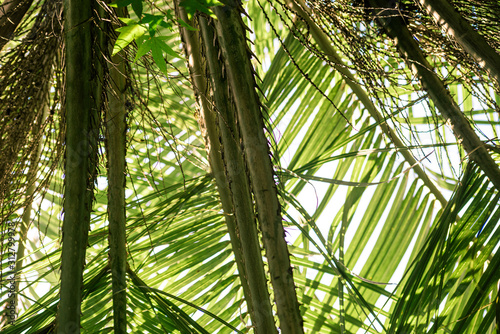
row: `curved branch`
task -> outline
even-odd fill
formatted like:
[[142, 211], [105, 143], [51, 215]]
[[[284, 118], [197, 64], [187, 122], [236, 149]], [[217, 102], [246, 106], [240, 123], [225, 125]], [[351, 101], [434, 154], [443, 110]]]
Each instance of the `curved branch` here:
[[[472, 160], [476, 162], [496, 188], [500, 191], [500, 171], [499, 167], [488, 152], [486, 146], [480, 139], [441, 80], [434, 71], [433, 67], [429, 63], [401, 17], [397, 16], [377, 16], [377, 22], [393, 40], [403, 58], [407, 64], [419, 79], [424, 90], [426, 90], [448, 126], [451, 128], [458, 141], [464, 148]], [[371, 6], [375, 8], [389, 9], [387, 1], [381, 0], [370, 0]]]

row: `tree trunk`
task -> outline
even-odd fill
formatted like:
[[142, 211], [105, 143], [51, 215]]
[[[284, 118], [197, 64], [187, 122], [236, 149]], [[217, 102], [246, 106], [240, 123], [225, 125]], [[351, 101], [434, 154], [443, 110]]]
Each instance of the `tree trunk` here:
[[[123, 334], [127, 332], [126, 300], [127, 296], [126, 285], [126, 233], [125, 196], [126, 174], [125, 164], [126, 146], [126, 99], [125, 95], [126, 85], [126, 65], [123, 51], [111, 57], [111, 62], [108, 66], [109, 72], [109, 84], [107, 93], [108, 99], [108, 107], [106, 111], [106, 145], [108, 180], [108, 208], [109, 230], [109, 259], [112, 276], [114, 333]], [[123, 17], [123, 9], [117, 8], [117, 15]]]
[[[230, 178], [226, 176], [225, 167], [222, 156], [220, 141], [221, 141], [216, 122], [217, 115], [214, 111], [208, 98], [207, 84], [205, 74], [205, 70], [202, 65], [201, 52], [199, 42], [200, 34], [180, 27], [187, 58], [189, 61], [188, 66], [200, 109], [201, 120], [200, 127], [207, 146], [208, 159], [215, 178], [225, 216], [227, 226], [248, 310], [256, 333], [276, 333], [276, 329], [269, 297], [262, 258], [252, 206], [251, 195], [249, 190], [241, 196], [236, 198], [232, 195]], [[180, 19], [192, 25], [184, 9], [177, 4], [177, 14]], [[219, 61], [217, 54], [209, 53], [214, 50], [211, 44], [212, 48], [207, 51], [207, 60], [210, 65]], [[206, 34], [209, 28], [211, 32], [211, 41], [213, 41], [213, 30], [207, 26], [205, 18], [200, 18], [200, 29]], [[246, 220], [242, 219], [240, 205], [232, 205], [245, 200], [247, 213]], [[216, 99], [216, 104], [221, 104], [225, 106], [228, 102], [227, 98]], [[212, 77], [221, 75], [221, 69], [211, 73]], [[223, 88], [217, 85], [217, 94], [221, 88], [227, 90], [227, 85]], [[244, 170], [243, 163], [239, 170]], [[253, 305], [259, 305], [258, 310]], [[244, 235], [243, 241], [239, 238]], [[204, 36], [205, 41], [208, 39]]]
[[250, 62], [245, 33], [241, 17], [242, 9], [239, 3], [227, 0], [226, 5], [215, 7], [214, 11], [217, 17], [216, 26], [232, 93], [234, 98], [245, 157], [246, 165], [249, 171], [252, 190], [255, 198], [257, 211], [261, 229], [276, 303], [281, 332], [285, 334], [292, 333], [303, 333], [302, 320], [299, 309], [293, 278], [293, 269], [290, 264], [289, 256], [282, 223], [281, 212], [267, 140], [263, 130], [264, 126], [260, 108], [260, 102], [256, 93], [253, 69]]
[[[398, 148], [404, 148], [405, 146], [395, 131], [383, 120], [383, 116], [354, 76], [345, 66], [325, 34], [316, 24], [305, 11], [307, 8], [302, 0], [290, 0], [288, 4], [307, 24], [313, 38], [318, 45], [320, 49], [333, 64], [334, 68], [342, 75], [346, 82], [373, 118], [379, 123], [382, 130], [394, 144]], [[432, 181], [415, 159], [410, 151], [403, 149], [399, 151], [405, 159], [415, 172], [429, 189], [432, 193], [439, 201], [444, 208], [447, 204], [447, 201], [441, 192]], [[300, 2], [299, 6], [296, 1]]]
[[9, 42], [12, 35], [24, 16], [31, 6], [34, 0], [6, 0], [0, 7], [0, 50]]
[[[37, 145], [36, 149], [31, 156], [29, 169], [27, 175], [27, 183], [29, 184], [26, 191], [26, 206], [23, 212], [20, 229], [18, 249], [16, 256], [16, 267], [15, 271], [17, 275], [21, 274], [23, 266], [23, 259], [25, 255], [25, 249], [27, 241], [27, 234], [31, 221], [31, 217], [33, 198], [35, 196], [36, 184], [36, 178], [38, 170], [38, 165], [42, 151], [42, 144], [40, 140]], [[44, 87], [47, 93], [47, 98], [42, 105], [43, 111], [42, 116], [38, 120], [38, 124], [41, 128], [41, 125], [45, 120], [49, 112], [48, 107], [49, 102], [48, 99], [48, 86]], [[16, 282], [16, 291], [15, 295], [16, 301], [16, 308], [19, 301], [19, 287], [20, 275], [19, 278]]]
[[217, 49], [214, 44], [214, 31], [205, 18], [200, 17], [200, 29], [202, 33], [207, 60], [209, 67], [212, 89], [219, 121], [220, 132], [224, 156], [224, 163], [226, 174], [226, 180], [234, 206], [234, 213], [241, 241], [241, 245], [245, 270], [243, 279], [248, 281], [250, 293], [252, 321], [256, 333], [277, 333], [268, 292], [266, 279], [259, 240], [250, 187], [246, 173], [245, 163], [240, 146], [240, 138], [235, 120], [235, 112], [232, 100], [229, 96], [229, 89], [227, 78], [223, 78], [223, 71]]
[[91, 7], [92, 1], [88, 0], [81, 1], [65, 0], [64, 4], [65, 18], [66, 49], [66, 143], [65, 178], [64, 211], [60, 299], [58, 314], [57, 333], [80, 333], [80, 325], [82, 276], [84, 266], [91, 206], [89, 192], [86, 188], [91, 188], [89, 174], [90, 167], [89, 160], [93, 133], [90, 130], [90, 120], [92, 111], [91, 86]]

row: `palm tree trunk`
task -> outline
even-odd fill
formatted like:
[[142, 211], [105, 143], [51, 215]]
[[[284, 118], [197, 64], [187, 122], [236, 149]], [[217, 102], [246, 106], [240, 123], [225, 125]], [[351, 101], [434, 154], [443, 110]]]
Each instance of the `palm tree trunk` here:
[[[108, 180], [108, 186], [109, 252], [109, 259], [112, 276], [114, 333], [127, 333], [126, 301], [127, 296], [126, 289], [126, 230], [125, 197], [126, 173], [125, 166], [126, 144], [126, 108], [125, 104], [126, 76], [126, 66], [123, 51], [111, 57], [111, 62], [108, 67], [109, 71], [108, 106], [106, 114], [106, 145]], [[123, 16], [123, 8], [117, 8], [117, 16]]]
[[480, 66], [484, 68], [497, 83], [500, 84], [500, 56], [488, 43], [485, 38], [472, 28], [472, 26], [463, 18], [447, 0], [419, 0], [417, 1], [446, 33], [457, 41], [464, 49], [468, 53], [475, 59]]
[[[449, 125], [457, 138], [457, 141], [462, 144], [464, 148], [472, 160], [476, 162], [498, 190], [500, 190], [500, 171], [499, 167], [489, 154], [485, 145], [479, 138], [467, 120], [443, 83], [435, 73], [425, 57], [419, 46], [405, 25], [402, 18], [391, 15], [391, 20], [381, 16], [377, 17], [377, 21], [394, 41], [406, 63], [418, 77], [423, 87], [428, 93], [430, 97], [439, 110], [447, 125]], [[377, 8], [387, 8], [387, 2], [382, 0], [370, 0], [370, 6]]]
[[219, 39], [229, 80], [230, 88], [234, 98], [245, 157], [246, 165], [249, 171], [252, 190], [255, 198], [258, 216], [262, 233], [277, 309], [281, 332], [285, 334], [292, 333], [303, 333], [303, 322], [300, 314], [293, 277], [293, 269], [290, 264], [289, 256], [282, 223], [281, 212], [267, 140], [263, 130], [264, 126], [260, 108], [260, 102], [256, 93], [253, 69], [249, 59], [244, 28], [241, 18], [242, 9], [240, 4], [235, 1], [227, 1], [225, 6], [214, 7], [214, 11], [218, 19], [216, 23], [217, 34]]
[[245, 269], [242, 279], [248, 281], [250, 297], [249, 296], [253, 326], [254, 324], [255, 333], [277, 333], [268, 292], [257, 228], [254, 212], [251, 193], [242, 152], [239, 144], [240, 138], [234, 117], [235, 111], [230, 97], [227, 79], [223, 78], [223, 71], [217, 50], [214, 44], [214, 31], [205, 18], [200, 17], [200, 25], [209, 69], [216, 109], [218, 116], [226, 174], [226, 184], [228, 185], [234, 207], [234, 213], [241, 241], [241, 247]]
[[90, 129], [90, 120], [92, 111], [91, 88], [91, 7], [92, 1], [88, 0], [81, 1], [68, 0], [64, 1], [65, 21], [66, 45], [66, 143], [65, 178], [64, 211], [60, 299], [58, 314], [58, 333], [80, 333], [81, 298], [82, 276], [84, 266], [91, 206], [89, 191], [89, 161], [91, 136]]

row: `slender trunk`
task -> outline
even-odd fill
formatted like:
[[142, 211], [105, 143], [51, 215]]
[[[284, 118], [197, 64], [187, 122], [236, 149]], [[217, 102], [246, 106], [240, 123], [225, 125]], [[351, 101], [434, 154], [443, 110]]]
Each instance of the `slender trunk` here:
[[205, 18], [200, 17], [200, 29], [202, 33], [215, 103], [218, 116], [224, 159], [224, 165], [226, 173], [226, 183], [229, 187], [229, 191], [234, 205], [234, 213], [241, 241], [241, 246], [245, 270], [242, 280], [248, 280], [250, 297], [246, 299], [252, 302], [248, 305], [253, 307], [251, 311], [255, 333], [277, 333], [268, 292], [266, 278], [262, 258], [250, 187], [246, 173], [245, 163], [240, 146], [240, 138], [234, 116], [235, 112], [232, 101], [229, 95], [228, 79], [223, 77], [223, 71], [217, 49], [214, 44], [214, 31]]
[[[112, 275], [113, 307], [114, 333], [127, 333], [126, 298], [126, 230], [125, 197], [126, 173], [125, 167], [126, 143], [126, 109], [125, 105], [126, 75], [126, 65], [123, 51], [110, 58], [109, 71], [108, 106], [106, 116], [106, 152], [107, 156], [108, 184], [109, 256], [110, 266]], [[123, 16], [123, 9], [119, 8], [117, 12], [118, 16]]]
[[282, 223], [281, 212], [267, 140], [263, 130], [264, 126], [260, 108], [260, 102], [256, 93], [253, 69], [249, 58], [244, 27], [241, 17], [242, 9], [240, 4], [235, 1], [227, 1], [225, 6], [214, 7], [214, 11], [218, 19], [216, 23], [217, 33], [220, 41], [230, 85], [230, 89], [235, 101], [238, 122], [241, 134], [245, 157], [246, 165], [249, 171], [252, 189], [254, 196], [270, 273], [277, 309], [281, 332], [285, 334], [292, 333], [303, 333], [303, 322], [300, 314], [293, 277], [293, 269], [290, 264], [289, 256]]
[[[402, 18], [391, 14], [377, 17], [377, 21], [394, 41], [396, 45], [407, 64], [418, 77], [423, 87], [428, 93], [430, 97], [439, 110], [447, 125], [449, 125], [456, 137], [458, 142], [462, 144], [464, 148], [472, 160], [476, 162], [498, 190], [500, 190], [500, 171], [499, 167], [489, 154], [485, 145], [479, 138], [458, 106], [443, 83], [435, 73], [415, 40], [407, 28]], [[387, 8], [387, 2], [382, 0], [370, 0], [370, 5], [375, 8]]]
[[328, 37], [323, 32], [310, 17], [310, 14], [306, 13], [307, 8], [302, 0], [296, 0], [301, 3], [301, 7], [294, 0], [290, 0], [288, 4], [307, 24], [310, 30], [311, 35], [321, 50], [333, 64], [334, 68], [341, 74], [351, 89], [373, 118], [379, 123], [382, 130], [394, 144], [397, 148], [401, 148], [400, 153], [413, 169], [418, 176], [424, 183], [439, 201], [444, 208], [447, 204], [447, 201], [441, 192], [428, 176], [413, 156], [410, 151], [402, 149], [405, 146], [395, 131], [383, 120], [383, 116], [354, 76], [343, 63], [337, 52], [329, 41]]
[[[245, 298], [251, 319], [256, 333], [271, 333], [276, 332], [267, 286], [255, 224], [248, 224], [239, 230], [232, 195], [229, 184], [226, 179], [225, 167], [223, 162], [220, 141], [216, 123], [217, 115], [213, 110], [207, 96], [207, 84], [204, 69], [202, 65], [201, 52], [199, 42], [200, 37], [198, 33], [180, 27], [183, 40], [185, 44], [186, 55], [189, 60], [188, 65], [200, 109], [201, 119], [200, 126], [207, 148], [209, 161], [217, 186], [225, 216], [226, 223]], [[184, 9], [177, 5], [178, 17], [192, 25]], [[251, 197], [250, 204], [251, 219], [246, 221], [255, 222], [252, 210]], [[245, 236], [245, 252], [242, 248], [241, 234]], [[205, 19], [200, 18], [204, 23], [205, 33], [207, 28]], [[214, 60], [210, 54], [208, 63]], [[259, 310], [255, 309], [253, 305], [259, 305]], [[220, 76], [221, 72], [217, 70], [216, 75]], [[227, 99], [221, 102], [227, 104]], [[215, 62], [219, 61], [215, 55]], [[251, 196], [248, 191], [246, 197]], [[254, 228], [251, 232], [245, 231]], [[251, 241], [250, 251], [248, 245]]]
[[0, 50], [9, 42], [12, 35], [24, 16], [31, 6], [34, 0], [6, 0], [0, 7]]
[[464, 49], [468, 53], [477, 61], [479, 65], [489, 73], [490, 77], [500, 84], [500, 56], [488, 43], [485, 38], [476, 31], [472, 27], [455, 9], [447, 0], [418, 0], [417, 3], [419, 3], [444, 31], [448, 35], [456, 40]]
[[91, 206], [88, 187], [92, 188], [89, 181], [89, 162], [91, 137], [90, 126], [90, 121], [92, 110], [91, 87], [91, 0], [80, 1], [64, 0], [65, 18], [66, 50], [66, 146], [64, 211], [60, 298], [58, 313], [58, 333], [80, 333], [80, 323], [82, 276], [84, 266]]
[[[0, 108], [4, 117], [0, 122], [0, 133], [2, 134], [0, 142], [0, 149], [2, 153], [0, 161], [0, 205], [2, 212], [12, 209], [16, 210], [11, 201], [5, 202], [12, 192], [11, 188], [25, 176], [22, 171], [31, 152], [37, 149], [31, 133], [35, 132], [32, 126], [41, 113], [45, 93], [44, 87], [51, 82], [52, 65], [59, 46], [60, 28], [58, 24], [53, 23], [59, 12], [61, 1], [47, 1], [41, 6], [40, 11], [25, 39], [2, 59], [2, 65], [0, 69]], [[14, 205], [19, 207], [19, 203]]]

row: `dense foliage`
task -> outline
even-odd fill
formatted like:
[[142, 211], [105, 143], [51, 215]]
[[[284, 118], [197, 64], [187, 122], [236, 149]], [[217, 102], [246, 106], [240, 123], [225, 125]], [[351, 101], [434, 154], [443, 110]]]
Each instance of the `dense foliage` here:
[[126, 333], [273, 333], [359, 333], [494, 333], [499, 330], [500, 230], [500, 141], [500, 4], [496, 1], [380, 1], [225, 0], [145, 1], [137, 0], [47, 1], [5, 0], [0, 7], [0, 41], [0, 76], [0, 213], [2, 230], [2, 333]]

